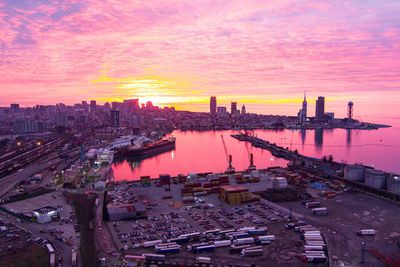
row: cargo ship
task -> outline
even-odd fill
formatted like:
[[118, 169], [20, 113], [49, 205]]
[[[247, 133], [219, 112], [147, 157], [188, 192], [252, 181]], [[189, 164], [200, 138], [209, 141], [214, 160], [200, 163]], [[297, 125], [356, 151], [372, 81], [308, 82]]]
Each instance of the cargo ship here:
[[176, 138], [172, 137], [170, 137], [170, 138], [157, 141], [153, 143], [150, 143], [144, 144], [139, 147], [134, 146], [130, 146], [122, 148], [117, 149], [116, 152], [117, 155], [133, 157], [145, 157], [157, 154], [171, 150], [175, 149], [175, 142]]

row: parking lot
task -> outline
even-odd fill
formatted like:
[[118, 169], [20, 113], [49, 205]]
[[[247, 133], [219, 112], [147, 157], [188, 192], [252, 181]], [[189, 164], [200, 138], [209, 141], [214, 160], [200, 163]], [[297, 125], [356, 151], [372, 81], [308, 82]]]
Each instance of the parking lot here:
[[[201, 233], [215, 229], [225, 230], [242, 228], [248, 226], [267, 227], [268, 235], [275, 235], [276, 239], [269, 244], [263, 246], [264, 256], [251, 258], [251, 262], [263, 266], [266, 260], [272, 264], [279, 264], [288, 263], [292, 266], [303, 266], [300, 256], [304, 249], [295, 245], [300, 235], [284, 228], [289, 216], [288, 210], [263, 200], [256, 202], [234, 206], [220, 200], [217, 194], [211, 194], [197, 198], [195, 203], [183, 206], [180, 194], [181, 185], [171, 185], [171, 191], [165, 191], [164, 187], [141, 187], [139, 183], [119, 184], [114, 194], [120, 196], [118, 203], [140, 202], [146, 205], [149, 217], [145, 219], [113, 222], [108, 222], [115, 243], [120, 250], [126, 250], [126, 254], [139, 255], [146, 253], [155, 253], [154, 248], [139, 248], [143, 242], [160, 239], [164, 242], [185, 234], [197, 232]], [[211, 257], [213, 263], [220, 264], [227, 263], [248, 264], [249, 260], [237, 254], [230, 254], [230, 247], [222, 247], [213, 252], [205, 252], [199, 256]], [[178, 261], [194, 262], [199, 255], [188, 251], [185, 247], [193, 243], [206, 242], [226, 239], [224, 235], [201, 234], [198, 238], [182, 245], [182, 251], [177, 255], [166, 256]], [[162, 199], [170, 195], [172, 199]]]
[[[79, 246], [79, 233], [75, 233], [74, 224], [76, 223], [75, 216], [73, 209], [66, 201], [60, 192], [55, 191], [51, 193], [46, 194], [36, 197], [16, 202], [10, 203], [3, 206], [7, 208], [21, 213], [27, 214], [31, 214], [33, 210], [47, 206], [52, 206], [60, 209], [60, 220], [47, 223], [43, 224], [41, 232], [44, 233], [51, 233], [57, 238], [63, 239], [69, 242], [74, 245]], [[41, 224], [36, 224], [40, 227]]]

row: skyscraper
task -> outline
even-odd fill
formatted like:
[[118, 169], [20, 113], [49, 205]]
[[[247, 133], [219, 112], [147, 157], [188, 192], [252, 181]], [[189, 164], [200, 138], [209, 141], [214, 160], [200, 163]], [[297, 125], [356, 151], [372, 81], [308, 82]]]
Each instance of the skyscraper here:
[[96, 110], [96, 101], [95, 100], [91, 100], [90, 103], [90, 111], [92, 112]]
[[119, 127], [120, 125], [120, 111], [116, 109], [112, 109], [110, 112], [111, 118], [111, 127]]
[[210, 112], [211, 114], [215, 114], [217, 109], [217, 105], [216, 96], [211, 96], [210, 99]]
[[304, 92], [304, 99], [302, 105], [302, 112], [303, 120], [304, 122], [307, 117], [307, 103], [306, 96], [306, 92]]
[[231, 113], [232, 115], [236, 112], [237, 108], [237, 102], [231, 102]]
[[316, 121], [322, 122], [323, 120], [324, 122], [324, 97], [320, 96], [319, 96], [317, 101], [316, 102]]
[[242, 113], [241, 111], [242, 115], [244, 115], [246, 114], [246, 109], [244, 103], [242, 106]]

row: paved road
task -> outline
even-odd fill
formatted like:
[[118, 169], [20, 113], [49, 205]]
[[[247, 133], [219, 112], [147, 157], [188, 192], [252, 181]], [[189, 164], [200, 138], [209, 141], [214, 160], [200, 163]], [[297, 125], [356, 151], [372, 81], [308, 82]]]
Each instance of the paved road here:
[[52, 166], [52, 165], [56, 165], [62, 162], [64, 160], [58, 159], [52, 159], [54, 160], [47, 161], [43, 163], [37, 164], [33, 164], [27, 167], [7, 176], [0, 179], [0, 198], [9, 191], [13, 189], [15, 186], [26, 178], [34, 174]]

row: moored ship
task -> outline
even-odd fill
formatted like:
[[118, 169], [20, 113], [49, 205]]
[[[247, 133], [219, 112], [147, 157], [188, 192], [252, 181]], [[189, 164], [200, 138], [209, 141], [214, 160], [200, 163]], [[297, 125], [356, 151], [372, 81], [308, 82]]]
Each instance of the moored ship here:
[[167, 139], [164, 139], [151, 143], [144, 144], [138, 147], [134, 146], [130, 146], [117, 149], [116, 148], [116, 152], [118, 155], [134, 157], [144, 157], [164, 152], [171, 150], [175, 148], [175, 140], [177, 140], [173, 137], [171, 137]]

